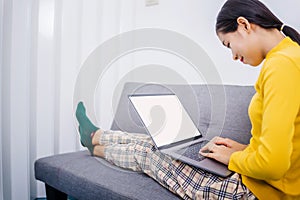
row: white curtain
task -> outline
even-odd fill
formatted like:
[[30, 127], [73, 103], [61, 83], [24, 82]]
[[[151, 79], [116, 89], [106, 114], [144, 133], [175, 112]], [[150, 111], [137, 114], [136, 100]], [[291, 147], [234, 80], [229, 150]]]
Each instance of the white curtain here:
[[74, 84], [81, 65], [88, 55], [94, 49], [104, 40], [120, 32], [119, 23], [120, 4], [116, 1], [76, 0], [1, 0], [1, 77], [0, 86], [1, 98], [0, 105], [1, 113], [0, 117], [1, 132], [0, 143], [1, 147], [0, 160], [0, 200], [32, 199], [45, 196], [44, 185], [40, 182], [36, 181], [34, 177], [34, 161], [39, 158], [56, 154], [76, 151], [81, 149], [75, 126], [73, 103]]

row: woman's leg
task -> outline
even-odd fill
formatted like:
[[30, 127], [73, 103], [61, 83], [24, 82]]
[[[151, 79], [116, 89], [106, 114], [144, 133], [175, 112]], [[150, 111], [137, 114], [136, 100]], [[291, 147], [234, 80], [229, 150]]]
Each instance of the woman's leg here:
[[[105, 131], [106, 135], [106, 137], [101, 137], [101, 141], [99, 141], [100, 137], [100, 136], [104, 131], [94, 125], [90, 120], [86, 114], [86, 110], [82, 102], [79, 102], [77, 106], [76, 113], [76, 117], [78, 121], [79, 125], [78, 129], [79, 131], [81, 144], [86, 147], [87, 147], [93, 156], [94, 146], [99, 144], [103, 145], [122, 144], [126, 144], [133, 143], [138, 140], [147, 140], [151, 139], [147, 135], [143, 134], [137, 134], [129, 133], [118, 131]], [[110, 134], [113, 133], [115, 134]]]
[[[148, 135], [144, 134], [136, 133], [131, 133], [120, 131], [111, 131], [113, 130], [104, 131], [100, 130], [102, 131], [98, 131], [95, 133], [95, 137], [93, 139], [93, 144], [95, 145], [99, 144], [102, 145], [121, 144], [126, 144], [135, 143], [138, 141], [150, 141], [151, 139]], [[100, 137], [101, 133], [103, 135]]]
[[189, 197], [196, 199], [248, 199], [255, 200], [256, 198], [246, 186], [242, 182], [240, 175], [236, 173], [225, 179], [204, 171], [200, 169], [195, 168], [188, 165], [179, 161], [173, 161], [173, 168], [172, 173], [179, 184]]
[[[175, 194], [179, 192], [185, 196], [184, 191], [183, 192], [178, 184], [177, 184], [175, 179], [171, 181], [173, 177], [169, 175], [170, 169], [170, 165], [172, 161], [170, 157], [160, 153], [156, 154], [156, 150], [154, 146], [150, 137], [146, 135], [140, 134], [134, 134], [118, 131], [98, 131], [94, 134], [93, 141], [95, 145], [94, 151], [94, 155], [104, 158], [111, 163], [117, 166], [139, 172], [142, 172], [148, 175], [154, 179], [159, 183], [171, 191]], [[165, 175], [170, 177], [164, 177]], [[186, 196], [185, 199], [189, 199]]]
[[[138, 140], [139, 137], [135, 138], [136, 134], [131, 134], [118, 131], [106, 131], [95, 135], [99, 136], [100, 145], [96, 145], [95, 150], [101, 150], [103, 157], [110, 162], [117, 166], [128, 169], [145, 173], [154, 179], [163, 186], [172, 192], [179, 195], [184, 199], [255, 199], [252, 193], [242, 184], [240, 176], [238, 174], [234, 174], [230, 177], [226, 179], [221, 178], [217, 176], [199, 169], [192, 167], [184, 163], [177, 161], [155, 149], [151, 139], [149, 137], [144, 140]], [[101, 141], [105, 141], [107, 145], [101, 145]], [[120, 141], [132, 141], [126, 144]]]
[[97, 130], [93, 135], [92, 142], [95, 146], [93, 155], [104, 158], [108, 161], [112, 163], [117, 166], [135, 171], [142, 171], [141, 166], [137, 163], [136, 154], [137, 153], [136, 149], [138, 144], [141, 143], [149, 144], [151, 140], [149, 136], [144, 134], [137, 134], [118, 131], [107, 131]]

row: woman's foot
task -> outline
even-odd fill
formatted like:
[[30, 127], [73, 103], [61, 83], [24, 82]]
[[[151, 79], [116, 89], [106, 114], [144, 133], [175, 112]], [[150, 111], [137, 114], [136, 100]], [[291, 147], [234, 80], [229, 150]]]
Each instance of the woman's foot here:
[[76, 113], [76, 117], [79, 123], [79, 129], [81, 144], [89, 149], [90, 152], [93, 156], [94, 147], [92, 143], [93, 136], [94, 134], [99, 128], [94, 125], [89, 119], [86, 114], [86, 110], [82, 102], [79, 102], [77, 106]]

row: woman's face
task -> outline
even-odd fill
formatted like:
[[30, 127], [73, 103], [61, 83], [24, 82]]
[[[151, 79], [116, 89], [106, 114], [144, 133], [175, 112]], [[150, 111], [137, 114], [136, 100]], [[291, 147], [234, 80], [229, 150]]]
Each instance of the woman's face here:
[[239, 25], [237, 31], [228, 33], [218, 33], [218, 36], [223, 45], [231, 49], [233, 58], [235, 60], [240, 60], [242, 63], [251, 65], [252, 66], [258, 66], [264, 59], [263, 53], [262, 53], [258, 39], [254, 32], [249, 30], [249, 26], [248, 29], [243, 26]]

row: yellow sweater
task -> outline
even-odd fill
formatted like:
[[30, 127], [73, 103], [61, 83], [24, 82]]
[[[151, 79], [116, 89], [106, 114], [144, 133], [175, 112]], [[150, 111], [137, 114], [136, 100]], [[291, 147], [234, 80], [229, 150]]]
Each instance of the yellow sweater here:
[[231, 156], [228, 168], [242, 175], [243, 183], [252, 191], [254, 195], [260, 199], [274, 200], [279, 199], [300, 199], [300, 99], [300, 46], [287, 37], [275, 47], [267, 54], [258, 79], [255, 86], [256, 93], [253, 97], [249, 107], [249, 114], [252, 125], [252, 137], [249, 145], [244, 151], [236, 152]]

